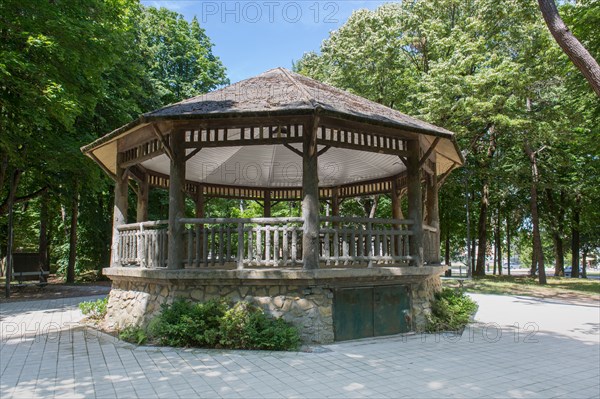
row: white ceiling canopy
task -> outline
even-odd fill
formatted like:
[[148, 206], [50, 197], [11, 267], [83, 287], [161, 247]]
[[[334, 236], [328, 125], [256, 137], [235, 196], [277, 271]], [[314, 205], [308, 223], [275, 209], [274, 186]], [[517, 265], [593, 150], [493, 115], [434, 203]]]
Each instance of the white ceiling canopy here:
[[[213, 148], [204, 148], [186, 162], [186, 180], [200, 183], [271, 188], [298, 187], [302, 186], [302, 158], [284, 145], [255, 145], [253, 146]], [[334, 186], [392, 176], [403, 172], [406, 168], [397, 156], [332, 147], [319, 156], [318, 165], [319, 186], [323, 187]], [[169, 175], [170, 161], [165, 154], [142, 163], [146, 169]], [[291, 146], [301, 151], [301, 144], [292, 144]], [[324, 147], [319, 146], [319, 151]]]

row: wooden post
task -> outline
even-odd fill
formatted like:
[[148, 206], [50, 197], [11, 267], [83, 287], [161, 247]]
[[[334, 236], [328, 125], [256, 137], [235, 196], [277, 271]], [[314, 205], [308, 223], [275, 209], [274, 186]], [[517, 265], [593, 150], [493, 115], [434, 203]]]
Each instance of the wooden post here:
[[198, 189], [197, 194], [195, 200], [195, 217], [198, 218], [204, 218], [205, 216], [205, 201], [204, 188], [201, 184], [197, 189]]
[[428, 176], [427, 183], [427, 201], [426, 205], [427, 209], [427, 224], [431, 227], [437, 230], [434, 236], [435, 238], [433, 243], [434, 247], [433, 249], [435, 253], [434, 259], [434, 263], [440, 263], [440, 233], [439, 210], [439, 192], [437, 175], [434, 170], [433, 174]]
[[[403, 219], [404, 217], [402, 212], [401, 203], [401, 192], [398, 186], [398, 179], [394, 178], [392, 181], [391, 199], [392, 203], [392, 219]], [[398, 256], [402, 256], [407, 255], [402, 253], [402, 238], [399, 234], [394, 236], [390, 239], [394, 240], [394, 246], [396, 249], [397, 253], [392, 255]], [[398, 230], [402, 229], [402, 225], [394, 225], [394, 229]]]
[[264, 196], [263, 194], [264, 200], [264, 211], [263, 213], [264, 217], [271, 217], [271, 194], [270, 190], [266, 189], [268, 190], [264, 190]]
[[[200, 185], [197, 188], [197, 192], [195, 200], [195, 218], [205, 218], [205, 203], [204, 186]], [[198, 260], [203, 255], [205, 250], [204, 241], [204, 224], [199, 224], [196, 230], [198, 236], [196, 241], [197, 246]]]
[[148, 220], [148, 211], [149, 189], [148, 175], [145, 172], [142, 179], [138, 184], [137, 201], [137, 209], [136, 220], [138, 223], [143, 222]]
[[[339, 216], [340, 205], [339, 192], [339, 188], [336, 186], [332, 188], [332, 194], [331, 203], [332, 205], [331, 210], [332, 216], [337, 217]], [[334, 222], [333, 221], [332, 226], [335, 230], [339, 228], [339, 222]]]
[[408, 147], [409, 155], [406, 162], [407, 170], [408, 218], [414, 221], [412, 228], [413, 234], [409, 241], [409, 251], [412, 258], [412, 266], [423, 266], [423, 229], [421, 184], [419, 163], [420, 149], [419, 140], [408, 140]]
[[315, 117], [310, 128], [304, 130], [303, 139], [303, 176], [302, 181], [303, 189], [302, 216], [304, 221], [303, 228], [303, 244], [302, 248], [303, 264], [303, 269], [317, 269], [319, 266], [319, 205], [318, 172], [317, 134], [319, 118]]
[[121, 153], [117, 153], [116, 179], [114, 193], [113, 226], [111, 250], [111, 267], [116, 267], [120, 266], [119, 251], [119, 233], [117, 229], [119, 226], [127, 223], [128, 199], [128, 177], [124, 168], [120, 167], [122, 155]]
[[185, 216], [185, 162], [184, 131], [173, 131], [170, 136], [170, 146], [173, 156], [170, 161], [169, 209], [168, 228], [168, 269], [179, 269], [183, 267], [184, 249], [184, 241], [183, 237], [184, 229], [184, 225], [178, 221]]

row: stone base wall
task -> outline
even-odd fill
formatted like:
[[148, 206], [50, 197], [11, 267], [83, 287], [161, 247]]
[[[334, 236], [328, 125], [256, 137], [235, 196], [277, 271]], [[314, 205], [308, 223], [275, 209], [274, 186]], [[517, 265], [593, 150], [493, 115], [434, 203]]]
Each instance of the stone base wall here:
[[110, 329], [121, 329], [130, 325], [145, 326], [160, 313], [162, 304], [169, 304], [178, 298], [200, 302], [216, 298], [225, 298], [233, 302], [244, 301], [260, 306], [267, 314], [284, 319], [297, 327], [304, 344], [326, 344], [334, 341], [334, 293], [336, 288], [401, 285], [408, 286], [411, 304], [411, 326], [414, 331], [423, 331], [427, 322], [427, 316], [431, 311], [430, 302], [436, 292], [441, 290], [440, 274], [446, 269], [441, 266], [425, 266], [420, 268], [409, 267], [358, 269], [328, 269], [311, 271], [285, 270], [248, 270], [238, 271], [208, 270], [165, 270], [130, 268], [110, 268], [103, 271], [112, 281], [112, 289], [109, 296], [107, 316], [103, 325]]
[[293, 285], [268, 285], [246, 286], [214, 285], [193, 285], [165, 283], [152, 283], [129, 280], [115, 280], [109, 296], [105, 326], [110, 329], [121, 329], [129, 325], [146, 326], [152, 318], [160, 313], [161, 305], [172, 303], [177, 297], [198, 302], [203, 302], [215, 298], [225, 298], [233, 302], [244, 301], [255, 304], [274, 317], [281, 317], [298, 328], [303, 342], [309, 344], [321, 344], [334, 342], [332, 310], [333, 306], [333, 294], [330, 289], [322, 287], [301, 288]]
[[412, 286], [412, 299], [413, 325], [416, 332], [421, 332], [425, 330], [425, 326], [427, 325], [428, 317], [431, 313], [431, 302], [434, 298], [435, 293], [441, 291], [442, 287], [442, 283], [439, 276], [431, 276], [423, 281]]

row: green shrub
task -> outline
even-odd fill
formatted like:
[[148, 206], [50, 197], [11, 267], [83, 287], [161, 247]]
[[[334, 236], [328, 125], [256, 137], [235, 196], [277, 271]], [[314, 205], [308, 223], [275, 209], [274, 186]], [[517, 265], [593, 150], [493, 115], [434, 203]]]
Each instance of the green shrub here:
[[148, 340], [148, 336], [145, 330], [139, 327], [133, 326], [128, 326], [119, 332], [119, 339], [128, 342], [140, 345], [144, 344]]
[[106, 315], [107, 309], [108, 297], [105, 298], [96, 300], [97, 301], [88, 301], [79, 303], [79, 308], [83, 314], [88, 316], [89, 318], [98, 320], [102, 319]]
[[192, 303], [181, 300], [176, 300], [172, 305], [163, 305], [161, 313], [157, 322], [153, 323], [151, 333], [155, 336], [162, 345], [175, 346], [214, 346], [218, 341], [217, 332], [219, 328], [220, 321], [227, 309], [227, 303], [221, 300], [214, 300], [203, 303]]
[[428, 318], [428, 323], [426, 328], [428, 332], [451, 331], [458, 331], [464, 328], [468, 323], [472, 315], [477, 311], [478, 305], [469, 297], [462, 292], [449, 288], [445, 288], [440, 292], [436, 293], [431, 308], [431, 314]]
[[282, 319], [273, 319], [264, 314], [263, 310], [245, 302], [239, 302], [227, 311], [221, 320], [220, 331], [220, 345], [225, 348], [242, 349], [285, 350], [295, 349], [299, 346], [300, 341], [297, 329]]
[[297, 330], [282, 319], [271, 319], [259, 308], [245, 302], [238, 302], [232, 306], [227, 304], [224, 300], [213, 300], [203, 303], [190, 303], [183, 300], [178, 300], [170, 305], [164, 305], [161, 314], [150, 323], [150, 334], [156, 338], [160, 344], [171, 346], [187, 346], [221, 348], [242, 349], [294, 350], [299, 346], [300, 340]]

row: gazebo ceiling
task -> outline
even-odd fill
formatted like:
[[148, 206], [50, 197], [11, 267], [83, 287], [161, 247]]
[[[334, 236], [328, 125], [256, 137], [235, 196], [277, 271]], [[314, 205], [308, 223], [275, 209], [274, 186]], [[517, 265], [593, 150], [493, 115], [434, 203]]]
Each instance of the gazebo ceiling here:
[[[186, 162], [186, 179], [193, 182], [251, 187], [268, 187], [279, 188], [300, 187], [302, 183], [302, 158], [291, 150], [281, 145], [261, 145], [257, 146], [242, 146], [219, 148], [205, 148]], [[378, 179], [399, 174], [406, 169], [397, 156], [333, 147], [319, 156], [318, 168], [319, 185], [326, 187]], [[142, 163], [144, 168], [168, 175], [170, 160], [165, 154]], [[301, 144], [292, 144], [291, 146], [301, 151]], [[319, 145], [319, 149], [325, 148]]]
[[149, 113], [82, 148], [83, 152], [90, 156], [112, 175], [116, 172], [117, 153], [135, 152], [130, 164], [137, 163], [150, 172], [168, 176], [170, 160], [164, 151], [160, 132], [185, 131], [187, 153], [186, 178], [190, 182], [236, 186], [270, 188], [300, 187], [302, 182], [302, 132], [314, 116], [320, 117], [317, 134], [320, 153], [318, 164], [319, 187], [327, 187], [379, 179], [398, 175], [406, 169], [398, 155], [406, 150], [406, 140], [419, 140], [423, 155], [434, 144], [430, 154], [435, 160], [435, 173], [441, 175], [463, 162], [452, 132], [403, 114], [397, 111], [282, 68], [276, 68], [254, 77], [206, 94], [173, 104]]

